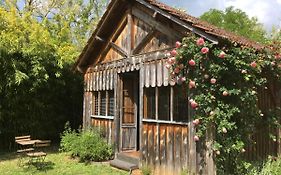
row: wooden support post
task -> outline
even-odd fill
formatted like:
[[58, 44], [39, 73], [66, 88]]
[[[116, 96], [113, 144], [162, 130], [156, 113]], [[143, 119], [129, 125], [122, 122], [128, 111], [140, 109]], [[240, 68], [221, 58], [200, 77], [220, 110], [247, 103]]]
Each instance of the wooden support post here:
[[[189, 146], [189, 157], [188, 159], [189, 165], [188, 169], [190, 174], [196, 174], [197, 165], [196, 156], [196, 144], [194, 140], [195, 130], [195, 129], [192, 122], [193, 121], [193, 117], [194, 113], [193, 113], [192, 109], [188, 103], [187, 109], [188, 107], [188, 128], [189, 128], [188, 132]], [[194, 96], [188, 92], [190, 95], [190, 97]]]
[[214, 153], [212, 148], [214, 140], [215, 132], [215, 128], [214, 123], [210, 123], [208, 126], [206, 136], [206, 144], [205, 159], [206, 165], [205, 169], [206, 175], [216, 175], [216, 167], [214, 161]]
[[116, 156], [119, 151], [119, 145], [120, 129], [120, 103], [119, 105], [120, 96], [119, 92], [120, 86], [118, 78], [117, 69], [114, 73], [114, 98], [115, 102], [114, 111], [114, 123], [115, 135], [114, 139], [115, 137], [114, 143], [115, 141], [115, 154]]
[[128, 47], [128, 54], [131, 55], [132, 55], [132, 28], [133, 26], [132, 21], [131, 8], [130, 11], [128, 13], [127, 17], [128, 31], [128, 41], [127, 41], [129, 46]]
[[144, 86], [144, 67], [142, 62], [140, 66], [139, 81], [139, 143], [141, 155], [140, 160], [141, 160], [140, 162], [144, 161], [143, 160], [142, 154], [143, 150], [142, 136], [143, 130], [143, 108], [144, 104], [143, 100], [144, 94], [143, 90]]

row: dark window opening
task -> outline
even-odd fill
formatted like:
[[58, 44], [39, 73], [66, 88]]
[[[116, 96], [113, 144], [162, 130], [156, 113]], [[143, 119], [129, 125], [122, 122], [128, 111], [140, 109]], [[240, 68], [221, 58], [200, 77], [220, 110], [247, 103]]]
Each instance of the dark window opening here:
[[94, 101], [93, 108], [94, 108], [93, 111], [94, 115], [98, 115], [98, 109], [99, 105], [98, 102], [99, 104], [98, 96], [98, 92], [93, 92], [93, 103]]
[[108, 115], [110, 116], [114, 116], [114, 91], [108, 91]]
[[186, 99], [182, 89], [182, 86], [174, 86], [173, 104], [173, 120], [179, 122], [187, 122], [188, 120], [188, 103], [187, 99]]
[[106, 116], [106, 91], [101, 91], [100, 94], [101, 97], [99, 98], [101, 99], [100, 106], [100, 115], [102, 116]]
[[158, 119], [161, 120], [170, 120], [170, 87], [162, 87], [158, 88]]
[[149, 119], [156, 119], [156, 113], [155, 104], [156, 106], [155, 99], [155, 88], [145, 88], [144, 91], [144, 118]]

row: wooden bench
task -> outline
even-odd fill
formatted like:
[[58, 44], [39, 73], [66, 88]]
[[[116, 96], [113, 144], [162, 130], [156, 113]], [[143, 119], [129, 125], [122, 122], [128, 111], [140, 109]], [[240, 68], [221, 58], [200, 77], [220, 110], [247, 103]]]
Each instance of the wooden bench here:
[[23, 156], [27, 155], [25, 154], [32, 151], [34, 151], [34, 149], [32, 145], [23, 145], [22, 143], [26, 142], [31, 141], [31, 137], [30, 135], [27, 135], [23, 136], [19, 136], [15, 137], [15, 143], [17, 143], [17, 152], [20, 156], [19, 158], [18, 165], [21, 165]]
[[22, 141], [27, 141], [31, 140], [31, 136], [29, 135], [25, 135], [27, 136], [19, 136], [15, 137], [15, 142], [18, 143]]
[[34, 146], [34, 151], [28, 152], [26, 155], [30, 158], [29, 163], [40, 162], [44, 162], [45, 158], [48, 155], [46, 154], [48, 153], [44, 152], [44, 148], [48, 147], [49, 145], [50, 147], [51, 141], [49, 140], [44, 140], [36, 142], [35, 141], [33, 148]]

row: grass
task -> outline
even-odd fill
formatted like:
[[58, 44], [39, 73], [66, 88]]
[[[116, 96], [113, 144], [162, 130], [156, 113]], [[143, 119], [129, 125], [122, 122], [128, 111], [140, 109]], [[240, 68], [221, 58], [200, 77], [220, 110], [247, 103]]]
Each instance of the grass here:
[[123, 175], [128, 174], [128, 172], [119, 170], [114, 168], [110, 167], [108, 163], [87, 163], [89, 164], [82, 163], [75, 159], [70, 158], [67, 153], [62, 153], [52, 150], [54, 151], [49, 151], [44, 163], [42, 166], [32, 165], [28, 165], [27, 163], [29, 159], [27, 158], [23, 158], [21, 166], [18, 165], [19, 159], [17, 153], [0, 153], [0, 169], [1, 175], [29, 175], [33, 174], [38, 175], [47, 175], [45, 174], [52, 175], [74, 175], [72, 174], [79, 175]]

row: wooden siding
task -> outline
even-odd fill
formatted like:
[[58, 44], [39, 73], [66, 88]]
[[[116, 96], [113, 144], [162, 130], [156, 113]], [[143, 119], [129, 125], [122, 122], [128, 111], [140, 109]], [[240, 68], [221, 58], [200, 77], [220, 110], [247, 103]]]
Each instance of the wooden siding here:
[[143, 163], [151, 165], [155, 168], [156, 173], [167, 174], [178, 174], [182, 169], [186, 169], [188, 165], [189, 150], [188, 137], [188, 125], [181, 125], [173, 124], [175, 125], [168, 124], [150, 123], [144, 122], [142, 130], [142, 151], [141, 149]]
[[[277, 156], [278, 152], [280, 153], [280, 151], [278, 147], [278, 137], [280, 137], [279, 132], [279, 130], [268, 125], [263, 122], [259, 124], [258, 124], [257, 128], [255, 131], [254, 135], [251, 137], [254, 143], [253, 145], [247, 147], [246, 152], [246, 158], [250, 160], [262, 160], [267, 159], [268, 155]], [[273, 109], [277, 107], [281, 107], [280, 105], [281, 101], [281, 86], [275, 83], [271, 82], [271, 86], [261, 89], [258, 90], [258, 105], [263, 115], [264, 120], [267, 120], [267, 114], [271, 108], [272, 109]], [[275, 142], [272, 138], [269, 137], [269, 133], [277, 137]]]
[[105, 51], [101, 54], [99, 59], [100, 63], [105, 63], [127, 58], [137, 54], [144, 54], [149, 52], [153, 52], [159, 50], [167, 49], [173, 47], [176, 41], [184, 36], [184, 34], [180, 33], [176, 30], [169, 28], [172, 26], [165, 26], [168, 24], [162, 24], [161, 21], [156, 21], [152, 14], [145, 14], [145, 12], [140, 9], [136, 8], [132, 8], [132, 15], [128, 11], [124, 18], [116, 28], [114, 33], [111, 38], [105, 41], [101, 38], [100, 39], [101, 42], [107, 42]]
[[176, 41], [177, 40], [174, 40], [163, 34], [159, 32], [156, 32], [156, 33], [153, 37], [145, 46], [140, 52], [141, 53], [145, 53], [150, 52], [156, 50], [163, 49], [171, 47], [173, 47], [173, 46]]
[[93, 118], [91, 119], [92, 125], [93, 126], [99, 128], [102, 133], [102, 136], [105, 138], [108, 143], [113, 144], [114, 142], [115, 128], [114, 121], [110, 119], [105, 119]]

